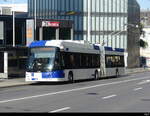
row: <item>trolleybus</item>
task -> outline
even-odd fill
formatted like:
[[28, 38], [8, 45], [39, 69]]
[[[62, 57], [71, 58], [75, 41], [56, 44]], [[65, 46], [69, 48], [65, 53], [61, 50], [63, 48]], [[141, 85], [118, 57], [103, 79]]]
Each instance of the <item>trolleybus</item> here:
[[42, 40], [40, 41], [36, 41], [31, 43], [29, 47], [29, 51], [28, 62], [26, 73], [26, 81], [28, 81], [47, 82], [47, 81], [51, 82], [65, 81], [74, 82], [74, 80], [85, 79], [92, 79], [92, 78], [96, 80], [102, 77], [106, 77], [124, 75], [125, 73], [124, 53], [124, 49], [113, 49], [109, 47], [106, 47], [94, 44], [90, 44], [83, 41], [61, 40], [54, 40], [46, 41]]

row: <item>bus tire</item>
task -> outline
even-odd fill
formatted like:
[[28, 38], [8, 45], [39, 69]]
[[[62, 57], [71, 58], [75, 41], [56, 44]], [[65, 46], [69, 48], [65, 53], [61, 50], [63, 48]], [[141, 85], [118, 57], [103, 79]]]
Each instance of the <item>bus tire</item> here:
[[68, 77], [69, 84], [70, 83], [74, 83], [73, 72], [69, 72]]
[[99, 79], [98, 71], [96, 70], [94, 75], [94, 79], [97, 80]]

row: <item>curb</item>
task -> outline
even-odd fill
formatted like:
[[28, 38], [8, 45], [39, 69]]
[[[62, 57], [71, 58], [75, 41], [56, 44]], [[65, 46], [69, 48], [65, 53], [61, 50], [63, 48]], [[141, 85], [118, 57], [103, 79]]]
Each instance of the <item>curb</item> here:
[[0, 89], [3, 88], [15, 87], [22, 86], [26, 86], [34, 83], [25, 83], [23, 84], [17, 84], [4, 86], [1, 86]]
[[130, 74], [139, 73], [146, 72], [150, 71], [150, 69], [139, 69], [138, 71], [136, 70], [126, 72], [126, 74]]

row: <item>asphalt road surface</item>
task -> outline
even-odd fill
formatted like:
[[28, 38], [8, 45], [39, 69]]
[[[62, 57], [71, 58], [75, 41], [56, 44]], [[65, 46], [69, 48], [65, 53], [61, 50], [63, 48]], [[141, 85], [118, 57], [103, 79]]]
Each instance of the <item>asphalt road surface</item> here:
[[104, 113], [115, 112], [138, 112], [136, 113], [143, 112], [150, 112], [150, 72], [145, 72], [143, 73], [139, 73], [121, 77], [117, 78], [102, 79], [96, 81], [92, 80], [80, 81], [73, 83], [75, 84], [63, 83], [39, 83], [25, 86], [6, 88], [0, 88], [0, 112], [40, 112], [54, 113], [67, 112], [71, 113], [82, 112], [101, 113], [106, 112]]

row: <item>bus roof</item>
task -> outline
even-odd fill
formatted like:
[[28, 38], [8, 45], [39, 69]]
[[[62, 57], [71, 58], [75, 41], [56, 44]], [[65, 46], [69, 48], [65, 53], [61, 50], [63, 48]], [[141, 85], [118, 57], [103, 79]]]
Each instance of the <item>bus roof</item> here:
[[[32, 42], [29, 46], [29, 48], [39, 47], [43, 47], [50, 46], [59, 47], [60, 49], [69, 48], [76, 48], [81, 49], [96, 50], [100, 50], [103, 46], [98, 45], [94, 44], [89, 44], [89, 43], [82, 40], [39, 40], [41, 41], [36, 41]], [[105, 47], [105, 51], [109, 51], [120, 52], [124, 52], [124, 49], [117, 48], [113, 49], [112, 47]]]

